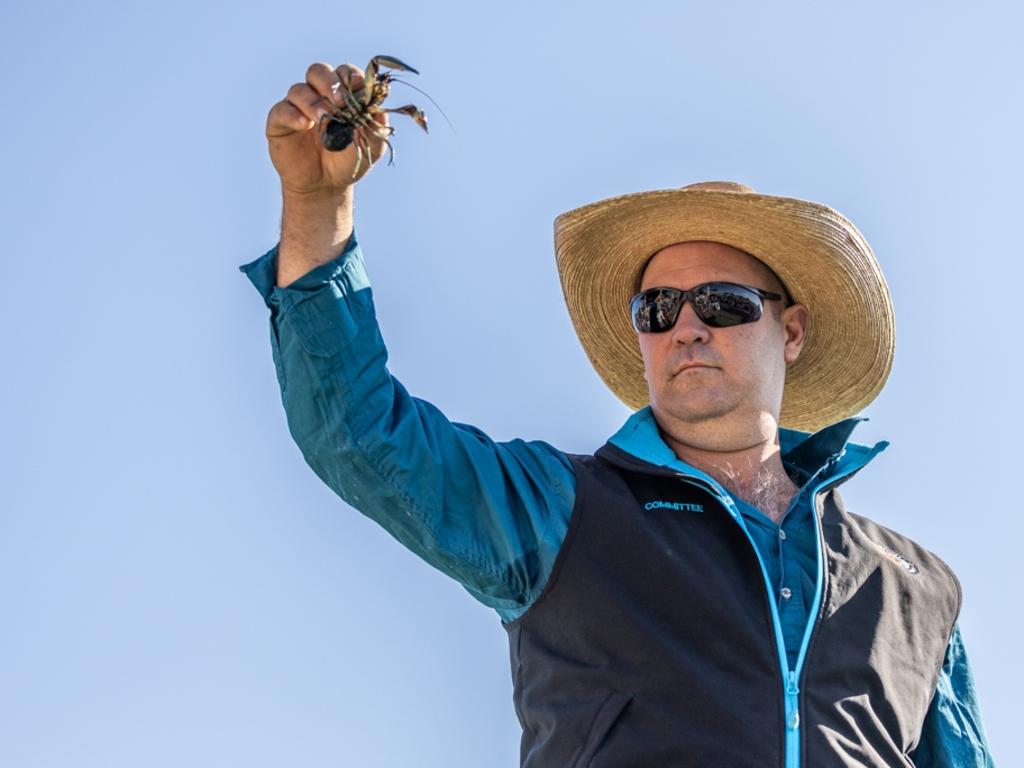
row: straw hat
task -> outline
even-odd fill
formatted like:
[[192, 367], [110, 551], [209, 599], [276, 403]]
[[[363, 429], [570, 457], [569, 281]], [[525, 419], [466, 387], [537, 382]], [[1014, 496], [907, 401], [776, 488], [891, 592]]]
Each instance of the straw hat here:
[[780, 420], [782, 426], [811, 431], [855, 414], [871, 402], [883, 386], [891, 369], [894, 351], [894, 317], [890, 295], [883, 274], [866, 240], [850, 221], [833, 209], [815, 202], [758, 194], [744, 185], [732, 182], [706, 182], [677, 189], [629, 194], [592, 203], [560, 215], [555, 222], [556, 259], [569, 313], [580, 341], [599, 375], [618, 397], [634, 410], [649, 404], [643, 364], [628, 308], [648, 259], [662, 248], [675, 243], [700, 240], [720, 242], [742, 250], [762, 261], [782, 280], [793, 300], [809, 307], [810, 322], [801, 356], [787, 370]]

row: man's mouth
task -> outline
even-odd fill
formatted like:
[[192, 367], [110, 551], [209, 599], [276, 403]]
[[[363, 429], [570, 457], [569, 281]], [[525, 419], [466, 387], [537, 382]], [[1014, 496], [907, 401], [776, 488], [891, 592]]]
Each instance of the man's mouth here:
[[687, 361], [678, 366], [673, 375], [677, 375], [688, 370], [714, 368], [718, 367], [699, 361]]

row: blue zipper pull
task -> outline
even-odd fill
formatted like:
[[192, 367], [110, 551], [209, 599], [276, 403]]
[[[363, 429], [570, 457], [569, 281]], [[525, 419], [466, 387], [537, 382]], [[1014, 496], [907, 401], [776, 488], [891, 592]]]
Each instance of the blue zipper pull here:
[[[799, 690], [797, 680], [797, 674], [795, 670], [790, 670], [788, 674], [788, 681], [786, 689], [787, 696], [797, 697]], [[798, 701], [795, 700], [791, 711], [787, 720], [787, 727], [791, 730], [796, 730], [799, 726], [799, 708]]]
[[799, 691], [796, 672], [795, 670], [790, 670], [788, 676], [788, 684], [786, 689], [786, 693], [793, 696], [798, 695]]

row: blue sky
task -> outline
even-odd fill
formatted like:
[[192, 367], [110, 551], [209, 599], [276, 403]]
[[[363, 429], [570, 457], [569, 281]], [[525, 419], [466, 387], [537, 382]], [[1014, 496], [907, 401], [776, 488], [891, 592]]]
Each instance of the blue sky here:
[[[484, 4], [399, 2], [351, 7], [316, 1], [297, 9], [270, 3], [21, 4], [4, 10], [0, 79], [8, 96], [2, 124], [5, 303], [0, 514], [0, 764], [15, 766], [483, 766], [516, 764], [518, 744], [505, 635], [496, 616], [335, 497], [310, 471], [288, 435], [270, 354], [266, 308], [238, 269], [277, 241], [280, 196], [262, 136], [266, 112], [314, 60], [359, 64], [382, 52], [407, 60], [456, 126], [452, 132], [425, 98], [410, 94], [432, 116], [429, 136], [397, 117], [397, 164], [375, 169], [357, 190], [357, 220], [393, 372], [415, 394], [498, 438], [540, 438], [568, 451], [593, 451], [629, 416], [588, 365], [562, 304], [552, 250], [552, 221], [558, 213], [604, 196], [730, 178], [764, 192], [823, 201], [851, 217], [872, 244], [890, 283], [898, 322], [893, 374], [856, 436], [893, 445], [845, 489], [847, 505], [919, 540], [955, 567], [966, 593], [961, 619], [995, 756], [1009, 765], [1018, 715], [1020, 600], [1013, 597], [1023, 526], [1016, 498], [1021, 421], [1019, 341], [1021, 146], [1019, 7], [1010, 3], [776, 3]], [[489, 321], [467, 329], [457, 321], [468, 309]]]

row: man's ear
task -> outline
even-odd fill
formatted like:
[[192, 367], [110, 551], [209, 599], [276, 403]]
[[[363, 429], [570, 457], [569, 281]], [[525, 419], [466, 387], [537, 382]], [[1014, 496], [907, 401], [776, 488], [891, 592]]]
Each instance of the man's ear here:
[[807, 307], [802, 304], [793, 304], [782, 311], [781, 320], [785, 336], [784, 356], [785, 362], [789, 365], [796, 361], [803, 347], [809, 322], [809, 313]]

